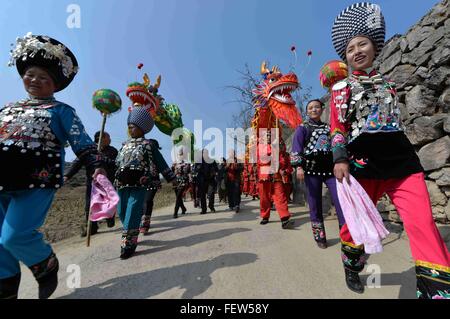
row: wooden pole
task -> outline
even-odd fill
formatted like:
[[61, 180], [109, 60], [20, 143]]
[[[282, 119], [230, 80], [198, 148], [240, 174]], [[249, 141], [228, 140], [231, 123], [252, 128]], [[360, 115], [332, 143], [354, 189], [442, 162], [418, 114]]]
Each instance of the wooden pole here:
[[[97, 148], [97, 150], [100, 154], [101, 149], [101, 145], [102, 139], [104, 132], [107, 116], [106, 114], [103, 114], [102, 126], [101, 127], [98, 143]], [[90, 219], [91, 215], [91, 210], [89, 207], [89, 214], [87, 224], [87, 241], [86, 243], [87, 247], [90, 247], [90, 241], [91, 223]]]

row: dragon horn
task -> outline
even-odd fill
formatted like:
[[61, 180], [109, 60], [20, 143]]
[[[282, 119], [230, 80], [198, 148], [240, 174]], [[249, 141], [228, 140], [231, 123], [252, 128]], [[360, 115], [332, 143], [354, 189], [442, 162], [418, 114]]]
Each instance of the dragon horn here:
[[145, 73], [143, 77], [144, 83], [144, 84], [147, 88], [150, 84], [150, 80], [149, 77], [147, 73]]
[[158, 89], [160, 87], [161, 81], [161, 75], [159, 75], [156, 80], [156, 84], [155, 82], [154, 88]]
[[263, 61], [261, 67], [261, 71], [260, 69], [261, 74], [265, 74], [270, 72], [269, 71], [267, 68], [266, 61]]

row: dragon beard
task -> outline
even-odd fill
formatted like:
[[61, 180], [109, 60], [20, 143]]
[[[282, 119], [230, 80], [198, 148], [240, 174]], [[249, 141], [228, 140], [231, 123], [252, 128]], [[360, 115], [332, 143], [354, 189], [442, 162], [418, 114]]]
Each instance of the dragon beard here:
[[302, 123], [301, 116], [295, 104], [289, 104], [283, 103], [274, 99], [275, 98], [270, 98], [267, 104], [271, 109], [275, 116], [277, 118], [283, 121], [289, 126], [294, 129], [296, 128]]

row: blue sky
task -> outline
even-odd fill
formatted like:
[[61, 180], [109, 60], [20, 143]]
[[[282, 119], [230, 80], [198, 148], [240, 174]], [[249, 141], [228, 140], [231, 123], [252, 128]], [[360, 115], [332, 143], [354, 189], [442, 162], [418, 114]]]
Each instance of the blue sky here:
[[[238, 111], [239, 105], [230, 102], [236, 98], [235, 92], [224, 88], [228, 85], [240, 83], [240, 77], [236, 70], [241, 70], [247, 62], [256, 74], [263, 59], [279, 65], [282, 70], [287, 70], [293, 61], [290, 46], [295, 45], [298, 53], [297, 74], [302, 73], [300, 80], [304, 87], [312, 87], [312, 96], [320, 96], [325, 93], [318, 80], [318, 73], [322, 65], [329, 60], [338, 58], [331, 43], [331, 27], [335, 17], [343, 8], [357, 1], [315, 0], [167, 0], [163, 1], [111, 0], [42, 0], [38, 1], [24, 0], [17, 1], [3, 0], [0, 15], [0, 85], [2, 89], [1, 104], [21, 99], [26, 95], [16, 69], [8, 67], [10, 44], [30, 31], [34, 34], [45, 34], [55, 38], [67, 45], [76, 55], [81, 69], [71, 85], [65, 90], [56, 94], [56, 98], [74, 107], [91, 135], [100, 128], [101, 116], [92, 106], [91, 97], [93, 92], [100, 88], [111, 88], [121, 95], [123, 103], [122, 111], [108, 119], [107, 128], [112, 137], [112, 143], [117, 149], [126, 138], [126, 109], [130, 104], [125, 92], [128, 83], [142, 80], [143, 72], [136, 69], [138, 63], [144, 63], [143, 71], [147, 72], [153, 82], [158, 74], [162, 75], [161, 93], [168, 102], [178, 104], [183, 114], [183, 122], [187, 128], [194, 130], [194, 120], [203, 119], [203, 127], [217, 127], [223, 130], [231, 123], [232, 115]], [[397, 33], [403, 34], [439, 1], [433, 0], [380, 0], [375, 2], [381, 6], [387, 25], [387, 39]], [[68, 28], [66, 23], [69, 15], [66, 8], [71, 4], [78, 4], [81, 10], [81, 28]], [[146, 136], [158, 139], [163, 149], [163, 155], [171, 164], [170, 152], [171, 142], [169, 137], [160, 133], [156, 128]], [[312, 60], [308, 68], [304, 70], [307, 50], [313, 50]], [[65, 159], [71, 160], [75, 157], [70, 150]], [[203, 145], [210, 143], [204, 140]]]

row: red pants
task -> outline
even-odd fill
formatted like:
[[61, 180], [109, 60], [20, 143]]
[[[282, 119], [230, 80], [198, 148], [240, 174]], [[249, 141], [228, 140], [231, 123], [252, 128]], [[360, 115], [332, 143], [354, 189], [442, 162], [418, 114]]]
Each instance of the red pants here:
[[276, 209], [279, 215], [281, 220], [285, 220], [289, 218], [290, 214], [288, 210], [288, 205], [284, 185], [281, 181], [277, 182], [265, 181], [260, 181], [259, 184], [260, 210], [260, 214], [261, 218], [265, 219], [269, 219], [270, 215], [271, 207], [272, 206], [271, 201], [273, 199]]
[[249, 194], [252, 196], [258, 196], [258, 183], [255, 181], [251, 181], [250, 183], [250, 187]]
[[[376, 180], [362, 179], [358, 181], [375, 204], [382, 195], [386, 193], [394, 204], [404, 224], [405, 230], [409, 239], [412, 256], [417, 265], [439, 266], [450, 267], [450, 254], [437, 228], [433, 219], [430, 200], [423, 173], [417, 173], [401, 179]], [[348, 243], [353, 246], [354, 244], [346, 224], [342, 228], [340, 234], [343, 244]]]
[[250, 186], [248, 180], [246, 179], [244, 179], [243, 184], [241, 191], [241, 193], [245, 194], [246, 195], [250, 194], [249, 193]]

